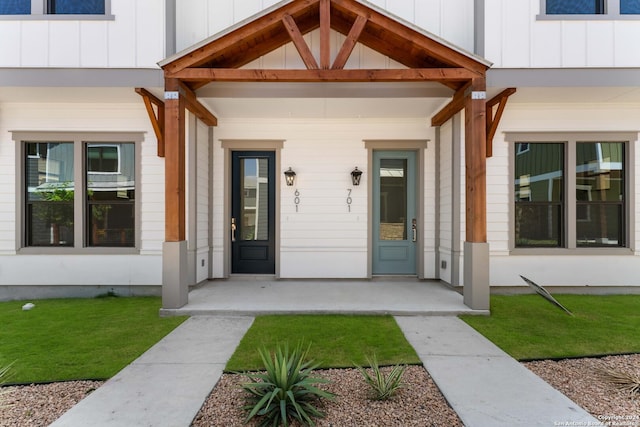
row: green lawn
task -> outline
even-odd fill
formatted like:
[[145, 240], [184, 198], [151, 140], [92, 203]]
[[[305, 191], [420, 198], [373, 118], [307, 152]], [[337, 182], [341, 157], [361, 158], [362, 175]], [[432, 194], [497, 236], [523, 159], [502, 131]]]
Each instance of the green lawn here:
[[583, 295], [553, 295], [556, 299], [573, 313], [573, 318], [538, 295], [518, 295], [516, 296], [491, 296], [491, 317], [469, 316], [461, 316], [462, 319], [516, 359], [523, 360], [528, 359], [557, 358], [627, 353], [640, 353], [640, 295], [591, 296]]
[[91, 299], [66, 299], [34, 301], [36, 307], [29, 311], [22, 311], [23, 301], [0, 302], [0, 367], [13, 362], [12, 375], [8, 381], [14, 383], [46, 382], [75, 379], [105, 379], [112, 376], [140, 355], [187, 318], [160, 318], [158, 313], [161, 303], [160, 298], [144, 297], [119, 298], [106, 297]]
[[257, 317], [226, 366], [226, 371], [242, 371], [262, 369], [262, 363], [257, 348], [265, 347], [270, 350], [281, 344], [287, 343], [291, 349], [300, 341], [311, 345], [309, 357], [320, 364], [322, 368], [335, 367], [352, 367], [354, 363], [361, 365], [367, 365], [366, 358], [376, 355], [380, 365], [403, 364], [420, 364], [419, 358], [404, 336], [393, 317], [389, 316], [304, 315], [271, 315]]

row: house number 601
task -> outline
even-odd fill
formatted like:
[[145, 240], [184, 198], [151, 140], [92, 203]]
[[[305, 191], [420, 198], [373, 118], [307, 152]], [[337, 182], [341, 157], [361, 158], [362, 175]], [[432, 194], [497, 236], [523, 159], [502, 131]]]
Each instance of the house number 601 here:
[[296, 212], [298, 212], [299, 208], [300, 200], [300, 194], [297, 188], [294, 194], [294, 203], [296, 208]]

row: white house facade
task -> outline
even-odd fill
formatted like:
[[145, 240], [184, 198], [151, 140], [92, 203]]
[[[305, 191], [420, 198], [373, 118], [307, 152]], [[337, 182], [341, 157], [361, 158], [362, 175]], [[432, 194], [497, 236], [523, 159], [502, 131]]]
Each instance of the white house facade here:
[[22, 0], [0, 3], [0, 40], [0, 78], [0, 299], [116, 293], [129, 295], [162, 294], [165, 308], [184, 306], [190, 285], [247, 274], [284, 279], [357, 279], [403, 276], [440, 280], [461, 290], [471, 308], [488, 309], [489, 292], [527, 289], [520, 275], [564, 291], [633, 292], [640, 290], [640, 194], [640, 154], [637, 149], [640, 123], [640, 3], [633, 0], [568, 1], [548, 0], [289, 0]]

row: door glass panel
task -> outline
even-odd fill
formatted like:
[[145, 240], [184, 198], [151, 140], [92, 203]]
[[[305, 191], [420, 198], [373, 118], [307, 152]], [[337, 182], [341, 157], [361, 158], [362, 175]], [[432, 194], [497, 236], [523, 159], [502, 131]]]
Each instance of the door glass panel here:
[[380, 159], [380, 192], [379, 196], [380, 204], [380, 240], [407, 240], [407, 202], [406, 198], [407, 192], [407, 159]]
[[269, 233], [268, 226], [268, 203], [269, 197], [268, 190], [268, 158], [244, 158], [240, 159], [241, 175], [241, 186], [242, 190], [241, 199], [241, 232], [240, 239], [246, 241], [263, 241], [268, 240]]

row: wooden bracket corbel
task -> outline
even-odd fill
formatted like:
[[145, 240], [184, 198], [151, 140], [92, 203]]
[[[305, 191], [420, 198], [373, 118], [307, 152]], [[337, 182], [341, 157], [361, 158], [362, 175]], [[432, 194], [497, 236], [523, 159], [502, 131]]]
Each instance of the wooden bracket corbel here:
[[[143, 88], [135, 88], [136, 93], [142, 96], [148, 114], [157, 139], [157, 153], [158, 157], [165, 157], [164, 131], [164, 117], [165, 115], [164, 102], [152, 94], [147, 90]], [[153, 106], [154, 104], [157, 108], [157, 116]]]
[[[486, 130], [487, 134], [486, 141], [486, 157], [492, 157], [493, 140], [506, 105], [508, 98], [516, 92], [516, 88], [509, 88], [504, 90], [486, 103]], [[499, 105], [494, 115], [493, 113], [494, 105]]]

